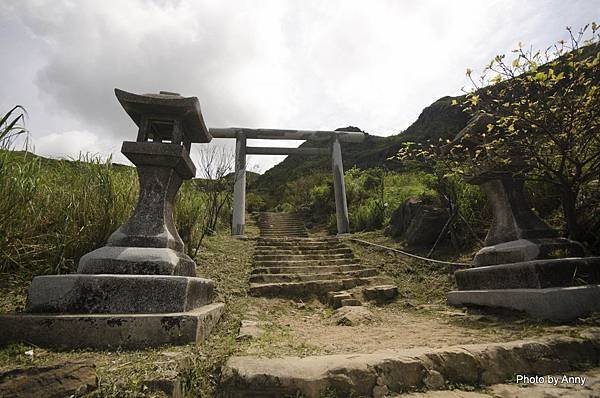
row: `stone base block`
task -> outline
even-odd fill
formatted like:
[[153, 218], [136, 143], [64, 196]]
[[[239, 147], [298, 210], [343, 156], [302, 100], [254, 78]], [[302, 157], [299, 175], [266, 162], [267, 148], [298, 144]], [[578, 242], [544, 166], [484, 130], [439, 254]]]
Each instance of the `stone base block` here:
[[521, 239], [484, 247], [475, 256], [473, 262], [475, 266], [480, 266], [524, 262], [538, 259], [542, 259], [570, 257], [580, 257], [585, 255], [583, 247], [580, 243], [563, 238], [542, 238], [538, 239]]
[[596, 311], [600, 311], [600, 285], [583, 286], [537, 289], [507, 289], [485, 290], [451, 291], [447, 296], [448, 304], [456, 307], [469, 306], [495, 307], [523, 311], [535, 318], [557, 321], [569, 321]]
[[27, 312], [34, 313], [47, 313], [96, 314], [109, 313], [113, 314], [126, 313], [157, 313], [186, 312], [212, 302], [214, 285], [213, 281], [208, 279], [177, 276], [125, 275], [97, 275], [72, 274], [68, 275], [37, 276], [33, 279], [28, 295]]
[[127, 274], [150, 275], [168, 275], [195, 276], [195, 262], [185, 254], [168, 248], [133, 247], [105, 246], [88, 253], [81, 257], [78, 268], [78, 273], [83, 274]]
[[567, 258], [529, 261], [525, 262], [478, 267], [456, 271], [455, 274], [458, 290], [514, 289], [521, 288], [536, 288], [565, 287], [570, 286], [600, 284], [600, 257], [584, 257], [582, 258]]
[[86, 314], [64, 315], [28, 314], [12, 314], [0, 316], [0, 347], [15, 342], [25, 342], [44, 347], [53, 347], [67, 349], [82, 348], [105, 349], [139, 349], [170, 344], [179, 345], [202, 341], [208, 336], [223, 312], [224, 304], [216, 303], [203, 306], [190, 312], [154, 314]]

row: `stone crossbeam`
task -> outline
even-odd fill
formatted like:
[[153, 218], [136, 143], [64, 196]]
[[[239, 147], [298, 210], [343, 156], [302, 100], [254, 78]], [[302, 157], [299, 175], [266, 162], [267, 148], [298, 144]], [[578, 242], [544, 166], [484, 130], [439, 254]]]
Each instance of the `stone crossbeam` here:
[[365, 139], [365, 134], [361, 132], [331, 131], [299, 130], [273, 129], [229, 128], [209, 128], [210, 135], [215, 138], [237, 138], [239, 134], [243, 134], [248, 139], [272, 139], [295, 140], [324, 141], [329, 141], [336, 136], [340, 142], [350, 142], [354, 143], [361, 142]]
[[331, 151], [327, 148], [300, 148], [278, 147], [246, 147], [246, 155], [290, 155], [294, 154], [307, 155], [328, 155]]

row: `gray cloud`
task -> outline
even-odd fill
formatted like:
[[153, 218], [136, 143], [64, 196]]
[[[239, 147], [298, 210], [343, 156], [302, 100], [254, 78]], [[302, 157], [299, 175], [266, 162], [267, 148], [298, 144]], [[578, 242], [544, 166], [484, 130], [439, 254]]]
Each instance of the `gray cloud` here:
[[[19, 0], [0, 4], [0, 29], [3, 54], [24, 64], [2, 63], [3, 75], [9, 77], [0, 94], [1, 110], [19, 102], [30, 110], [29, 125], [38, 153], [75, 155], [80, 150], [115, 154], [122, 140], [134, 137], [133, 125], [113, 97], [114, 86], [135, 92], [175, 91], [199, 97], [206, 122], [211, 126], [228, 126], [330, 129], [352, 124], [378, 135], [389, 135], [407, 127], [417, 117], [421, 109], [443, 95], [456, 94], [465, 83], [464, 68], [483, 66], [495, 53], [508, 51], [519, 41], [543, 47], [562, 37], [565, 25], [581, 26], [599, 15], [596, 0], [564, 1], [422, 1], [418, 2], [382, 1], [238, 1], [234, 2], [146, 0], [113, 1]], [[263, 172], [282, 157], [252, 158]]]

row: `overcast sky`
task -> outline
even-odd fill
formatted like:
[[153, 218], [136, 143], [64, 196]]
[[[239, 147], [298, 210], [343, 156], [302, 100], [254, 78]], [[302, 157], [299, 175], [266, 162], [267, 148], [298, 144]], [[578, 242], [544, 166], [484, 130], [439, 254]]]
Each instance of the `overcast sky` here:
[[[467, 83], [464, 72], [468, 67], [477, 71], [496, 54], [509, 52], [520, 41], [542, 49], [565, 36], [565, 26], [580, 27], [600, 17], [600, 0], [499, 1], [317, 0], [206, 1], [164, 0], [46, 0], [2, 0], [0, 7], [0, 50], [2, 85], [0, 92], [0, 113], [19, 103], [29, 111], [27, 124], [36, 153], [58, 157], [77, 156], [80, 151], [106, 155], [112, 153], [116, 161], [124, 161], [119, 152], [122, 140], [135, 140], [136, 128], [114, 98], [114, 87], [138, 93], [172, 91], [199, 98], [206, 123], [209, 127], [251, 127], [331, 130], [353, 124], [371, 134], [385, 136], [400, 132], [415, 120], [423, 108], [442, 96], [458, 94]], [[263, 172], [284, 158], [275, 156], [251, 156], [248, 160], [252, 169]], [[285, 146], [282, 142], [271, 141], [267, 144]]]

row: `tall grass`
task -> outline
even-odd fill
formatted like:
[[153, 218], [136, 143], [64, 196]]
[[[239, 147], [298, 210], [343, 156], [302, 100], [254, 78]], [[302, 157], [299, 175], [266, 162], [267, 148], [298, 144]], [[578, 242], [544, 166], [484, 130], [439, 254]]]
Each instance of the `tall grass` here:
[[[27, 151], [15, 151], [15, 138], [26, 131], [21, 127], [22, 115], [19, 108], [14, 108], [3, 121], [0, 130], [0, 244], [0, 272], [27, 277], [38, 274], [49, 274], [75, 272], [80, 256], [105, 244], [108, 237], [128, 218], [135, 206], [139, 189], [135, 168], [111, 164], [111, 158], [104, 159], [94, 155], [81, 155], [75, 160], [58, 160], [41, 158]], [[175, 213], [177, 226], [187, 247], [194, 246], [204, 218], [204, 196], [191, 184], [185, 183], [179, 193]]]
[[103, 160], [99, 157], [85, 155], [74, 161], [64, 160], [47, 161], [30, 153], [5, 151], [1, 156], [5, 162], [0, 170], [0, 186], [4, 194], [0, 198], [0, 209], [9, 209], [0, 220], [0, 272], [16, 272], [22, 274], [41, 274], [73, 272], [79, 259], [83, 254], [103, 245], [110, 234], [126, 219], [133, 209], [138, 191], [134, 169], [124, 167], [118, 169], [112, 165], [110, 158]]

